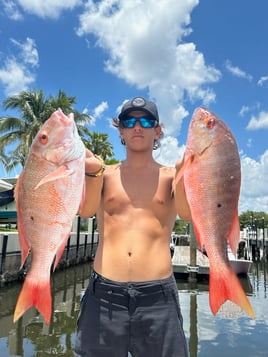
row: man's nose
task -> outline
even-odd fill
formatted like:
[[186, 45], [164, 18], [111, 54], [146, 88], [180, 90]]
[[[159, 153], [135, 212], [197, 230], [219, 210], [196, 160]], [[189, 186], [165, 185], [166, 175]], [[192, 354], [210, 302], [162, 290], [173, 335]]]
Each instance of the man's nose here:
[[140, 120], [136, 120], [134, 127], [134, 128], [141, 129], [142, 127], [139, 121]]

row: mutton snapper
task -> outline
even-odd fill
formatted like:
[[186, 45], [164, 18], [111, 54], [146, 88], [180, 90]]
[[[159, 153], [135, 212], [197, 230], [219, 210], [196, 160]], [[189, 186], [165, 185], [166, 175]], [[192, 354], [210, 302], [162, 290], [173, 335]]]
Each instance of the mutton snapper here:
[[204, 108], [196, 108], [190, 123], [183, 164], [176, 177], [174, 185], [182, 178], [187, 198], [191, 211], [193, 225], [200, 249], [206, 251], [210, 262], [209, 291], [210, 306], [213, 314], [216, 314], [221, 305], [227, 300], [231, 300], [242, 308], [253, 318], [254, 314], [252, 307], [241, 285], [228, 260], [227, 249], [227, 242], [235, 255], [240, 238], [240, 228], [238, 214], [238, 203], [240, 191], [241, 179], [240, 159], [235, 139], [228, 127], [215, 114]]
[[18, 229], [21, 252], [21, 266], [22, 268], [30, 250], [32, 255], [31, 266], [28, 272], [17, 302], [14, 314], [14, 323], [32, 306], [35, 306], [43, 316], [47, 325], [51, 318], [51, 311], [52, 305], [51, 301], [50, 274], [51, 266], [55, 257], [54, 271], [60, 259], [69, 237], [73, 220], [84, 198], [85, 147], [78, 133], [72, 114], [65, 116], [59, 108], [43, 125], [34, 139], [23, 171], [18, 179], [15, 190], [15, 196], [18, 219]]

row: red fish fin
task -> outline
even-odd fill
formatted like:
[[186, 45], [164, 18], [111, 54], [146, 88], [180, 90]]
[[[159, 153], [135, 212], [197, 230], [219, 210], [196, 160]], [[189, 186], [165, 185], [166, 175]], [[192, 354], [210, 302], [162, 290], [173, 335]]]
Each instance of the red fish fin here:
[[26, 238], [24, 234], [24, 228], [21, 221], [20, 216], [20, 211], [17, 206], [18, 220], [18, 233], [20, 246], [21, 252], [21, 262], [20, 269], [22, 268], [26, 260], [30, 250], [30, 245]]
[[196, 226], [193, 220], [192, 222], [194, 229], [194, 231], [199, 247], [202, 253], [204, 252], [204, 248], [205, 248], [203, 243], [201, 234], [199, 232], [197, 224]]
[[19, 238], [21, 253], [21, 262], [20, 269], [22, 268], [26, 260], [30, 250], [30, 245], [26, 238], [26, 237], [24, 233], [24, 227], [21, 221], [21, 216], [22, 216], [19, 204], [19, 192], [22, 180], [23, 172], [19, 177], [16, 184], [14, 192], [14, 196], [16, 203], [16, 207], [18, 218], [17, 222], [18, 226]]
[[185, 161], [185, 158], [182, 166], [176, 175], [176, 176], [173, 182], [172, 188], [172, 192], [174, 192], [177, 184], [182, 177], [185, 171], [189, 166], [192, 162], [194, 158], [194, 155], [190, 155]]
[[240, 239], [240, 224], [238, 216], [238, 210], [236, 210], [235, 214], [235, 218], [233, 222], [232, 228], [229, 236], [228, 239], [231, 249], [234, 255], [236, 256], [238, 246]]
[[14, 190], [14, 197], [17, 204], [19, 200], [19, 189], [21, 184], [23, 173], [23, 171], [19, 176], [16, 183]]
[[251, 318], [254, 318], [254, 312], [252, 307], [236, 275], [229, 265], [224, 271], [219, 269], [220, 264], [216, 266], [210, 265], [209, 288], [210, 293], [209, 294], [210, 304], [211, 310], [215, 316], [220, 307], [226, 300], [230, 300], [239, 306], [245, 311], [246, 311]]
[[63, 241], [61, 245], [59, 246], [56, 256], [53, 267], [53, 270], [54, 272], [59, 262], [64, 251], [66, 245], [69, 238], [69, 233], [68, 235]]
[[22, 269], [25, 262], [28, 256], [30, 250], [30, 246], [24, 235], [23, 230], [19, 228], [20, 226], [20, 224], [18, 224], [19, 239], [21, 251], [21, 260], [20, 269]]
[[42, 315], [47, 325], [50, 321], [51, 317], [51, 312], [52, 304], [51, 297], [50, 282], [49, 280], [40, 282], [38, 284], [30, 278], [26, 277], [26, 278], [19, 296], [16, 306], [14, 314], [14, 320], [13, 318], [14, 323], [30, 308], [35, 305], [37, 309]]
[[69, 176], [73, 174], [75, 172], [72, 170], [68, 169], [66, 165], [62, 165], [64, 166], [61, 166], [54, 171], [45, 176], [44, 178], [40, 180], [40, 182], [36, 185], [34, 189], [36, 190], [38, 188], [42, 185], [49, 182], [57, 180], [61, 178], [64, 178]]

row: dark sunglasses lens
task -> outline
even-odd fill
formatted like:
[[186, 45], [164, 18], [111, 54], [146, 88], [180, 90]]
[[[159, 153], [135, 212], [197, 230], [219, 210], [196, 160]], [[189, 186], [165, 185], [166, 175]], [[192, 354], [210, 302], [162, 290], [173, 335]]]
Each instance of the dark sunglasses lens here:
[[153, 128], [155, 125], [155, 120], [148, 118], [139, 118], [140, 125], [144, 128]]
[[134, 127], [136, 122], [136, 118], [127, 118], [129, 119], [122, 120], [122, 127], [125, 128], [132, 128]]
[[124, 128], [133, 128], [135, 125], [137, 121], [138, 121], [143, 128], [151, 128], [155, 127], [155, 120], [150, 118], [143, 117], [139, 118], [131, 117], [133, 118], [129, 118], [122, 120], [121, 125]]

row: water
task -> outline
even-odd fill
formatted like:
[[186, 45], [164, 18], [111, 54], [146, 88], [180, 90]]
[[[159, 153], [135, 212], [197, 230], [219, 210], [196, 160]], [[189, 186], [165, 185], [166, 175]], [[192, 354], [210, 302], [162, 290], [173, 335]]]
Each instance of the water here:
[[[181, 281], [177, 281], [180, 292], [180, 302], [184, 320], [184, 328], [188, 342], [191, 357], [227, 357], [241, 356], [250, 357], [268, 357], [268, 312], [267, 289], [268, 265], [260, 264], [254, 265], [249, 277], [240, 279], [252, 304], [256, 316], [255, 320], [250, 319], [233, 304], [225, 304], [221, 312], [215, 316], [210, 311], [208, 299], [208, 286], [206, 282], [195, 284], [191, 284]], [[12, 321], [14, 309], [21, 286], [19, 283], [0, 289], [0, 353], [1, 357], [13, 356], [28, 357], [62, 356], [66, 357], [73, 356], [73, 351], [76, 327], [76, 321], [79, 310], [80, 291], [86, 287], [91, 267], [86, 264], [74, 268], [54, 273], [52, 277], [54, 313], [50, 325], [45, 325], [42, 318], [33, 307], [14, 325]]]

